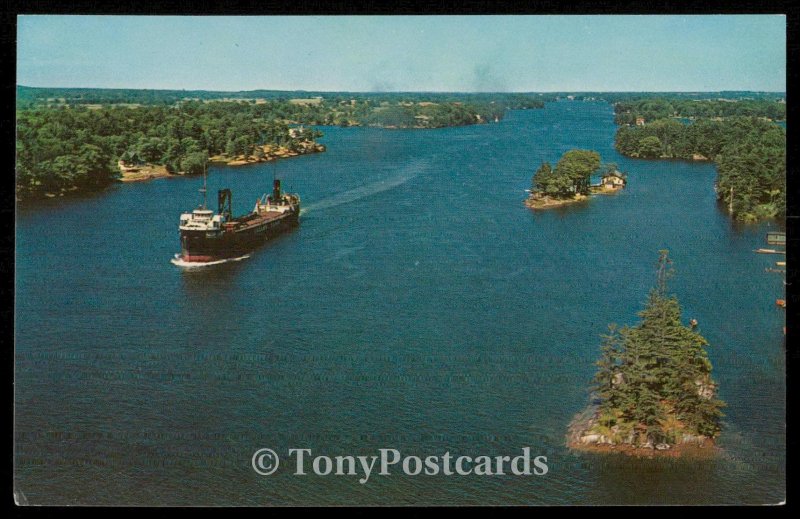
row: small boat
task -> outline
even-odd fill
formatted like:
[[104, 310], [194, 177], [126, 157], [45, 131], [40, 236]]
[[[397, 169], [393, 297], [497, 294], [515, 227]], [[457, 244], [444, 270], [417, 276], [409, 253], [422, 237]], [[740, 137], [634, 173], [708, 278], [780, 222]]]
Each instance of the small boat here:
[[768, 254], [785, 254], [785, 251], [773, 249], [760, 248], [753, 251], [757, 253]]
[[786, 301], [782, 299], [777, 299], [776, 301], [776, 305], [782, 308], [786, 308]]

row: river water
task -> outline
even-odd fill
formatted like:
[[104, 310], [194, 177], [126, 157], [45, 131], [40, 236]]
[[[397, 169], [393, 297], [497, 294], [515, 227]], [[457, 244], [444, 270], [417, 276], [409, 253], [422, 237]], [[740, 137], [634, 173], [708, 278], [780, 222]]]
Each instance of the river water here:
[[[424, 131], [323, 127], [328, 152], [274, 163], [210, 170], [209, 189], [232, 188], [235, 214], [246, 212], [277, 176], [304, 200], [300, 227], [239, 262], [189, 272], [169, 262], [179, 248], [177, 217], [198, 202], [199, 179], [168, 179], [116, 186], [99, 196], [51, 202], [20, 210], [17, 215], [15, 397], [15, 488], [25, 502], [37, 504], [620, 504], [643, 503], [777, 503], [785, 497], [785, 391], [783, 313], [774, 302], [783, 295], [782, 275], [764, 271], [783, 257], [753, 254], [776, 224], [737, 226], [718, 208], [713, 189], [715, 170], [711, 164], [627, 159], [614, 152], [612, 107], [601, 103], [557, 102], [541, 110], [512, 111], [498, 124]], [[567, 425], [586, 404], [601, 335], [609, 323], [634, 323], [653, 281], [658, 249], [668, 248], [677, 272], [671, 286], [710, 344], [709, 352], [726, 406], [720, 456], [712, 460], [647, 460], [573, 453], [564, 448]], [[360, 485], [356, 476], [296, 476], [288, 448], [309, 448], [315, 455], [376, 455], [379, 448], [396, 448], [406, 455], [518, 455], [524, 445], [549, 460], [546, 476], [405, 476], [399, 468]], [[534, 214], [523, 205], [531, 175], [542, 160], [555, 161], [570, 148], [595, 149], [630, 175], [626, 191], [560, 210]], [[260, 477], [250, 465], [254, 450], [272, 447], [283, 458], [276, 474]]]

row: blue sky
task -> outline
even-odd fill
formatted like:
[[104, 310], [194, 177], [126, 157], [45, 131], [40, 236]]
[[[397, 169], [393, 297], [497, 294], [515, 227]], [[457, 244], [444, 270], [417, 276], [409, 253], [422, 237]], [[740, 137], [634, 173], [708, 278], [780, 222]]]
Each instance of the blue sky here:
[[22, 16], [18, 17], [17, 84], [33, 86], [234, 90], [268, 89], [342, 91], [660, 91], [747, 90], [786, 91], [786, 18], [781, 15], [616, 16], [449, 16], [159, 17], [137, 16]]

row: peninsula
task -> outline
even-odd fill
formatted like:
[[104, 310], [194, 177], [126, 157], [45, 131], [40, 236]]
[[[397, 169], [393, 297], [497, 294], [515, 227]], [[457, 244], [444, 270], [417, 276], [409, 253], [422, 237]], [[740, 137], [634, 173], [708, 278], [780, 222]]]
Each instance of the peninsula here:
[[615, 136], [615, 148], [625, 156], [644, 159], [712, 160], [717, 167], [716, 194], [733, 218], [740, 221], [753, 221], [786, 216], [786, 128], [777, 123], [786, 119], [786, 106], [782, 99], [737, 99], [690, 101], [671, 98], [647, 98], [636, 101], [621, 101], [615, 104], [615, 122], [620, 125]]

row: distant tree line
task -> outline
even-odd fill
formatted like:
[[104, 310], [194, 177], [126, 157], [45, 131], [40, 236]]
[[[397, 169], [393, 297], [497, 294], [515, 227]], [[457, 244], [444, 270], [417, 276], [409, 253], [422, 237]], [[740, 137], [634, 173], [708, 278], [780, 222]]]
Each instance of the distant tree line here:
[[706, 99], [702, 100], [667, 98], [647, 98], [636, 100], [628, 100], [616, 102], [614, 106], [616, 124], [635, 124], [638, 118], [642, 118], [645, 123], [672, 117], [689, 118], [723, 118], [737, 116], [744, 116], [763, 117], [773, 120], [786, 120], [786, 104], [774, 99]]
[[756, 117], [735, 116], [720, 120], [701, 119], [687, 125], [671, 119], [663, 119], [641, 126], [621, 126], [616, 132], [615, 147], [621, 154], [632, 157], [675, 159], [692, 159], [697, 155], [715, 161], [718, 170], [717, 187], [718, 196], [727, 206], [736, 218], [744, 221], [784, 216], [786, 200], [786, 133], [784, 128]]
[[405, 101], [414, 102], [428, 101], [439, 103], [478, 103], [493, 102], [509, 109], [538, 108], [541, 103], [570, 97], [577, 101], [604, 101], [610, 103], [631, 103], [655, 99], [667, 99], [671, 101], [702, 101], [723, 99], [733, 101], [767, 100], [776, 101], [786, 98], [784, 93], [739, 91], [655, 93], [649, 92], [578, 92], [522, 93], [435, 93], [413, 92], [344, 92], [263, 90], [241, 91], [112, 89], [92, 88], [61, 88], [31, 87], [19, 85], [17, 89], [17, 108], [23, 108], [51, 104], [152, 104], [169, 105], [188, 100], [214, 101], [231, 100], [247, 100], [286, 101], [291, 99], [320, 97], [334, 103], [351, 100], [396, 103]]
[[413, 128], [435, 128], [478, 124], [500, 119], [504, 116], [505, 108], [499, 105], [488, 103], [478, 103], [462, 104], [458, 103], [432, 104], [414, 104], [408, 103], [376, 107], [360, 121], [366, 125], [382, 127]]
[[241, 100], [252, 101], [256, 100], [285, 102], [294, 99], [307, 99], [320, 98], [329, 105], [335, 105], [353, 100], [360, 102], [368, 102], [376, 106], [383, 102], [394, 104], [404, 102], [421, 102], [478, 104], [493, 103], [508, 109], [541, 108], [544, 102], [555, 100], [556, 96], [548, 94], [500, 93], [432, 93], [410, 92], [343, 92], [262, 90], [242, 91], [166, 90], [79, 88], [53, 88], [29, 87], [19, 85], [17, 89], [17, 108], [27, 108], [44, 105], [111, 104], [144, 104], [171, 105], [188, 100], [209, 101]]
[[537, 94], [493, 93], [368, 93], [284, 91], [263, 90], [230, 92], [166, 90], [40, 88], [17, 86], [17, 109], [44, 107], [117, 105], [176, 106], [194, 101], [209, 102], [241, 101], [256, 105], [262, 113], [269, 112], [274, 118], [301, 124], [315, 125], [395, 127], [400, 128], [436, 128], [484, 123], [503, 118], [506, 110], [515, 109], [543, 108], [545, 101], [556, 98]]

